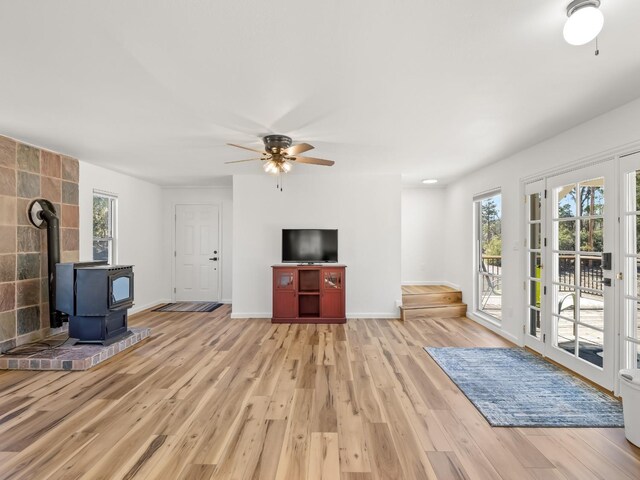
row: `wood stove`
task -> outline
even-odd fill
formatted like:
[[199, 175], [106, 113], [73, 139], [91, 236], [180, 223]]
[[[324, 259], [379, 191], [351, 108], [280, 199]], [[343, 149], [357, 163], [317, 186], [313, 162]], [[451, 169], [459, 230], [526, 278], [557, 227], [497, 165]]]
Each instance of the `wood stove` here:
[[133, 265], [109, 265], [105, 262], [84, 262], [82, 263], [57, 263], [56, 268], [56, 303], [57, 309], [69, 315], [69, 336], [83, 343], [97, 343], [108, 345], [128, 334], [128, 309], [133, 306], [134, 294], [134, 282]]

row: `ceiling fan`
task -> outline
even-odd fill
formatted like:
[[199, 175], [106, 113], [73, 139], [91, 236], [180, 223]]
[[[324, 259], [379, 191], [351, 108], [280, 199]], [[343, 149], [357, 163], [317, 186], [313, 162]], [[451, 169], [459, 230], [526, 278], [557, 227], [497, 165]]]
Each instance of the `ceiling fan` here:
[[263, 137], [263, 141], [265, 146], [264, 150], [259, 150], [255, 148], [229, 143], [227, 145], [247, 150], [261, 154], [261, 157], [235, 161], [225, 162], [227, 164], [237, 163], [260, 160], [264, 162], [263, 167], [266, 173], [280, 174], [289, 172], [292, 166], [292, 162], [317, 165], [328, 166], [334, 165], [335, 161], [303, 156], [298, 155], [314, 148], [313, 146], [307, 143], [303, 143], [292, 145], [292, 139], [284, 135], [273, 134]]

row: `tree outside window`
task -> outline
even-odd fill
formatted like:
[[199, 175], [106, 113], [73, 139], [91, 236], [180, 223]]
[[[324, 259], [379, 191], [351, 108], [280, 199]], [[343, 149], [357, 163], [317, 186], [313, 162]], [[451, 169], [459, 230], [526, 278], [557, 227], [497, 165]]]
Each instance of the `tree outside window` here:
[[93, 201], [93, 259], [97, 261], [106, 261], [110, 264], [115, 263], [116, 212], [117, 196], [94, 192]]

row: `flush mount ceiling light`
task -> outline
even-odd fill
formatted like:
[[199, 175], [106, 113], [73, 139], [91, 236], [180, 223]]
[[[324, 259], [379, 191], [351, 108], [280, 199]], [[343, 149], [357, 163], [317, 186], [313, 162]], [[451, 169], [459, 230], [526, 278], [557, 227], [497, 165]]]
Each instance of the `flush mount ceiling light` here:
[[423, 182], [421, 183], [426, 184], [435, 184], [439, 181], [436, 179], [425, 179], [421, 181]]
[[567, 42], [572, 45], [583, 45], [591, 41], [596, 38], [602, 29], [604, 21], [603, 13], [598, 8], [600, 5], [600, 0], [574, 0], [567, 6], [567, 14], [568, 18], [565, 24], [563, 32], [564, 37]]

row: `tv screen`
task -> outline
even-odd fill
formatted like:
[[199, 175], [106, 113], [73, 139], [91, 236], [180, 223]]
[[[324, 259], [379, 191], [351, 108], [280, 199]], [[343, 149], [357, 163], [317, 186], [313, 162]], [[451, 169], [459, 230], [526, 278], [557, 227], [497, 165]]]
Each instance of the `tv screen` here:
[[282, 229], [282, 263], [326, 263], [338, 261], [338, 230], [313, 229]]

